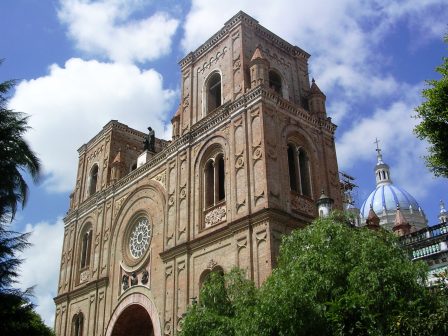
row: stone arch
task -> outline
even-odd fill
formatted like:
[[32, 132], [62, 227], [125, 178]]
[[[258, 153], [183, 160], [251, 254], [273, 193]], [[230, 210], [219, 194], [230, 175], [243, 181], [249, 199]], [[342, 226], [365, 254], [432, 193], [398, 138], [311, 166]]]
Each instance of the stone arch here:
[[[269, 67], [268, 76], [268, 86], [275, 91], [282, 97], [288, 99], [289, 95], [289, 85], [288, 81], [287, 74], [286, 74], [278, 68], [274, 66]], [[276, 90], [275, 88], [272, 88], [271, 81], [272, 77], [271, 76], [272, 74], [277, 76], [280, 80], [281, 84], [281, 86], [280, 90]]]
[[[153, 181], [149, 181], [138, 187], [127, 195], [122, 203], [113, 221], [113, 226], [111, 229], [111, 238], [108, 253], [108, 262], [110, 266], [110, 274], [115, 274], [110, 280], [111, 287], [113, 292], [119, 295], [126, 295], [126, 289], [122, 288], [123, 274], [131, 275], [134, 271], [138, 277], [143, 276], [143, 272], [148, 269], [150, 273], [153, 260], [152, 247], [162, 242], [163, 234], [166, 221], [166, 197], [164, 189], [158, 182]], [[151, 226], [151, 242], [142, 256], [136, 259], [128, 258], [127, 248], [128, 236], [128, 225], [132, 225], [131, 221], [138, 217], [139, 213], [147, 216]], [[152, 278], [150, 275], [147, 286], [151, 287]]]
[[142, 308], [148, 315], [151, 321], [154, 336], [161, 336], [161, 324], [159, 319], [159, 315], [156, 307], [154, 304], [152, 299], [141, 293], [132, 293], [121, 300], [115, 309], [108, 323], [105, 335], [108, 336], [112, 336], [115, 327], [117, 322], [122, 314], [126, 312], [127, 309], [132, 309], [132, 307], [137, 307], [141, 312]]
[[203, 229], [203, 214], [205, 207], [205, 185], [204, 181], [205, 175], [205, 168], [210, 159], [221, 159], [223, 164], [221, 171], [224, 179], [221, 184], [224, 189], [225, 196], [217, 202], [214, 203], [213, 206], [223, 203], [230, 204], [230, 181], [229, 174], [230, 170], [229, 163], [229, 148], [227, 140], [222, 135], [215, 135], [206, 142], [203, 145], [198, 152], [198, 154], [194, 162], [194, 172], [195, 176], [194, 183], [194, 201], [197, 205], [195, 208], [195, 212], [197, 220], [197, 223], [201, 223], [200, 228]]
[[[286, 180], [290, 178], [289, 170], [288, 153], [289, 146], [292, 145], [309, 159], [309, 171], [310, 187], [311, 189], [309, 193], [311, 198], [314, 199], [318, 196], [318, 186], [317, 184], [319, 172], [317, 162], [319, 161], [319, 157], [315, 143], [312, 139], [310, 134], [304, 129], [296, 125], [287, 125], [282, 132], [283, 143], [282, 146], [284, 165], [282, 165], [288, 169], [282, 175], [286, 177], [283, 185], [287, 186], [291, 185], [289, 180]], [[298, 180], [301, 177], [297, 176]]]
[[98, 190], [99, 168], [99, 167], [98, 163], [94, 163], [96, 164], [93, 164], [89, 171], [88, 180], [88, 196], [90, 196], [97, 192]]
[[203, 111], [203, 116], [205, 116], [214, 110], [222, 105], [223, 101], [223, 97], [222, 82], [223, 76], [220, 70], [217, 69], [210, 72], [204, 82], [203, 87], [203, 95], [202, 99]]
[[75, 280], [78, 285], [80, 281], [80, 273], [89, 269], [92, 263], [92, 257], [94, 245], [94, 241], [93, 237], [95, 236], [94, 227], [93, 223], [96, 221], [90, 216], [89, 216], [83, 220], [77, 233], [76, 239], [75, 256], [75, 262], [74, 269], [76, 270], [75, 275]]
[[210, 267], [206, 269], [200, 274], [199, 279], [198, 286], [199, 284], [199, 291], [200, 291], [203, 285], [207, 280], [211, 273], [215, 272], [220, 274], [223, 275], [224, 275], [224, 269], [219, 265], [215, 265], [212, 267]]

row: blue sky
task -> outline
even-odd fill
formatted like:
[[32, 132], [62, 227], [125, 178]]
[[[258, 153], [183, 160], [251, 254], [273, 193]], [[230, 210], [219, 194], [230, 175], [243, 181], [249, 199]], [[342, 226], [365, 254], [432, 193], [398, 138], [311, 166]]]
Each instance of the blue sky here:
[[178, 105], [180, 72], [177, 63], [185, 54], [199, 46], [239, 10], [243, 10], [273, 32], [310, 53], [310, 73], [327, 97], [327, 112], [338, 126], [336, 137], [339, 168], [356, 178], [358, 207], [374, 188], [375, 136], [380, 139], [385, 161], [390, 165], [393, 182], [412, 193], [428, 216], [429, 223], [436, 223], [439, 199], [448, 202], [448, 180], [434, 178], [425, 167], [421, 158], [426, 152], [427, 144], [415, 138], [411, 130], [417, 121], [412, 117], [414, 107], [420, 103], [424, 79], [439, 78], [434, 69], [448, 53], [442, 38], [447, 31], [448, 5], [445, 0], [394, 1], [390, 0], [362, 1], [357, 0], [313, 1], [282, 0], [278, 1], [146, 0], [2, 0], [0, 4], [2, 40], [0, 44], [0, 58], [6, 59], [0, 67], [0, 81], [15, 78], [19, 80], [10, 102], [10, 107], [29, 114], [32, 131], [26, 136], [43, 161], [45, 176], [40, 186], [32, 186], [28, 205], [17, 217], [13, 227], [20, 231], [34, 231], [31, 240], [35, 245], [25, 252], [21, 284], [25, 286], [35, 285], [37, 309], [50, 326], [53, 322], [54, 307], [52, 299], [56, 294], [63, 228], [62, 219], [68, 208], [70, 192], [74, 186], [77, 162], [77, 149], [91, 138], [112, 118], [144, 132], [149, 124], [156, 130], [157, 136], [170, 137], [170, 120]]

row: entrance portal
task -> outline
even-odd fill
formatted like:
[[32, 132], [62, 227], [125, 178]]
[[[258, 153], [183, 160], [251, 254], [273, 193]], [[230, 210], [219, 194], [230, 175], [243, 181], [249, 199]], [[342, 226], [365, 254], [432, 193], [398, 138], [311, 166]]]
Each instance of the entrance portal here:
[[152, 322], [150, 317], [148, 313], [145, 308], [140, 305], [136, 304], [132, 304], [125, 309], [120, 315], [116, 321], [113, 328], [111, 336], [154, 336], [154, 332]]

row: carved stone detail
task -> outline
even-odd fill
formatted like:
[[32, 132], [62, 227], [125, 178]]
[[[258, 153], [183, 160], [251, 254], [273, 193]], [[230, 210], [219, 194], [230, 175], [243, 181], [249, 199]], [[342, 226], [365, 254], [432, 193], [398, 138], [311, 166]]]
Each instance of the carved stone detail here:
[[89, 270], [86, 270], [80, 273], [80, 282], [81, 284], [86, 282], [88, 281], [90, 277], [90, 273]]
[[235, 166], [236, 170], [238, 170], [244, 167], [244, 159], [242, 155], [238, 155], [236, 158], [235, 162]]
[[300, 212], [303, 212], [311, 216], [315, 216], [316, 214], [316, 207], [313, 201], [299, 195], [297, 195], [291, 194], [291, 204], [292, 210]]
[[223, 51], [218, 51], [214, 56], [210, 57], [209, 61], [206, 61], [201, 68], [200, 66], [197, 71], [202, 74], [214, 64], [218, 62], [220, 59], [224, 57], [227, 52], [228, 47], [225, 47], [221, 50]]
[[164, 171], [160, 173], [159, 174], [152, 178], [152, 180], [156, 181], [163, 185], [164, 188], [166, 188], [166, 171]]
[[258, 146], [254, 148], [253, 153], [253, 157], [254, 161], [256, 161], [260, 159], [261, 159], [262, 155], [262, 149]]
[[122, 205], [127, 196], [128, 195], [126, 195], [122, 197], [115, 202], [114, 214], [114, 218], [116, 216]]
[[211, 259], [208, 264], [207, 267], [208, 269], [213, 270], [217, 265], [218, 267], [218, 263], [213, 259]]
[[226, 220], [226, 214], [227, 212], [226, 205], [224, 204], [213, 209], [207, 213], [205, 215], [204, 223], [206, 228], [210, 227]]

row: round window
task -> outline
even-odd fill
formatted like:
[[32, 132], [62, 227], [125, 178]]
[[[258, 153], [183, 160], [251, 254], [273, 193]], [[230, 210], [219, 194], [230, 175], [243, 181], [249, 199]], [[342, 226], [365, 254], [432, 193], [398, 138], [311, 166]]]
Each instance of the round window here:
[[137, 259], [143, 256], [147, 250], [149, 245], [152, 233], [152, 229], [147, 218], [143, 217], [139, 217], [136, 221], [130, 233], [129, 240], [129, 250], [133, 258]]

